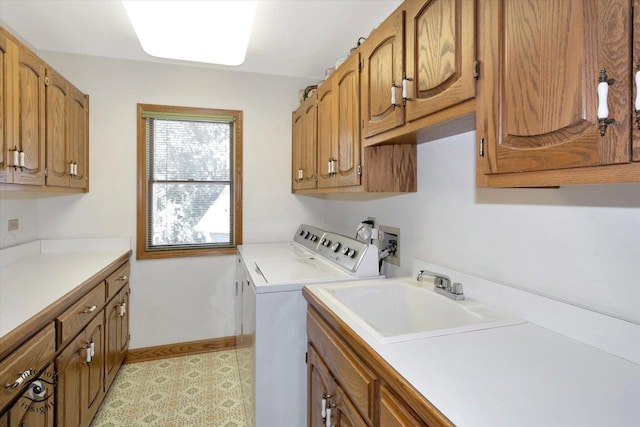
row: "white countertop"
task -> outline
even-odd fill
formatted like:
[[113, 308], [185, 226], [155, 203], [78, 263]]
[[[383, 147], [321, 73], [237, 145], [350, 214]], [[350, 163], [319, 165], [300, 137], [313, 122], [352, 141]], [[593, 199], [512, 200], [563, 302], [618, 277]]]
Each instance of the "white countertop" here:
[[[74, 240], [72, 245], [58, 245], [49, 240], [46, 244], [34, 243], [25, 245], [21, 248], [11, 248], [0, 251], [0, 309], [0, 337], [4, 336], [18, 326], [53, 303], [119, 258], [129, 251], [128, 238], [125, 245], [122, 238], [115, 245], [92, 244], [93, 240], [82, 240], [87, 245], [79, 245], [80, 240]], [[101, 239], [102, 243], [108, 239]]]
[[547, 329], [530, 323], [395, 343], [381, 344], [347, 314], [313, 290], [318, 286], [310, 286], [310, 290], [330, 308], [386, 361], [457, 426], [563, 426], [640, 426], [640, 365]]

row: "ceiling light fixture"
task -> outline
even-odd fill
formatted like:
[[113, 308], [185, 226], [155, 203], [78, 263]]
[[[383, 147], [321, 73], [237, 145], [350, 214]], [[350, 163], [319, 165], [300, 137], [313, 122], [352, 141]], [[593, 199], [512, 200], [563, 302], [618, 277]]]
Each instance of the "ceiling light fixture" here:
[[244, 62], [256, 9], [257, 1], [229, 1], [218, 0], [214, 1], [123, 1], [124, 6], [144, 51], [150, 55], [165, 58], [228, 65], [239, 65]]

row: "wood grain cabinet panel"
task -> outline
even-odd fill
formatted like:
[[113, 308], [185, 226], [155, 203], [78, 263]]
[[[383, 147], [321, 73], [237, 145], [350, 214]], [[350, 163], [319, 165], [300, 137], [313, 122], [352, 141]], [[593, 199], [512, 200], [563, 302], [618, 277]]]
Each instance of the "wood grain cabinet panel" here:
[[[4, 29], [0, 28], [0, 183], [28, 185], [32, 187], [16, 186], [3, 186], [3, 190], [33, 190], [75, 192], [88, 190], [88, 130], [89, 98], [80, 91]], [[14, 153], [18, 154], [18, 160], [14, 159]], [[24, 164], [19, 164], [22, 155]], [[60, 190], [72, 188], [78, 190]]]
[[88, 426], [97, 411], [105, 392], [103, 387], [104, 375], [103, 365], [104, 361], [104, 317], [99, 315], [95, 317], [77, 337], [72, 340], [56, 359], [55, 364], [59, 376], [56, 397], [56, 412], [57, 426]]
[[77, 334], [92, 318], [100, 313], [105, 303], [105, 284], [103, 281], [84, 297], [63, 313], [57, 319], [58, 341], [61, 345]]
[[317, 187], [316, 171], [317, 141], [317, 93], [313, 92], [302, 104], [297, 111], [293, 113], [292, 136], [293, 134], [292, 159], [292, 190], [312, 189]]
[[637, 76], [640, 76], [640, 48], [640, 0], [634, 0], [633, 7], [633, 73], [634, 79], [633, 88], [633, 96], [634, 102], [632, 106], [633, 109], [632, 114], [632, 130], [633, 145], [632, 160], [635, 162], [640, 162], [640, 109], [636, 108], [637, 100], [640, 100], [640, 87], [638, 87], [640, 82]]
[[17, 62], [15, 69], [17, 73], [13, 95], [12, 113], [9, 118], [15, 120], [14, 126], [13, 140], [9, 144], [9, 149], [18, 149], [24, 157], [24, 166], [13, 170], [13, 183], [20, 184], [44, 185], [45, 181], [44, 169], [45, 165], [45, 86], [44, 82], [45, 76], [45, 63], [29, 50], [22, 47], [18, 49]]
[[[353, 406], [364, 420], [373, 423], [375, 416], [374, 402], [377, 380], [374, 375], [357, 357], [314, 312], [309, 312], [307, 319], [307, 328], [309, 339], [324, 362], [328, 366], [332, 376], [337, 384], [348, 397], [348, 405]], [[344, 410], [347, 414], [351, 413], [350, 409], [345, 406]], [[345, 415], [348, 419], [356, 417]], [[342, 400], [346, 400], [343, 395]]]
[[380, 425], [386, 427], [427, 427], [428, 425], [422, 420], [415, 416], [405, 403], [401, 403], [385, 385], [380, 387]]
[[[3, 411], [8, 404], [19, 395], [24, 392], [30, 382], [47, 363], [51, 361], [55, 353], [55, 331], [53, 323], [52, 323], [36, 334], [7, 357], [0, 364], [0, 383], [2, 387], [0, 390], [0, 411]], [[5, 387], [6, 384], [13, 384], [17, 383], [16, 387]]]
[[47, 169], [46, 184], [52, 186], [87, 188], [87, 169], [88, 137], [87, 132], [88, 110], [88, 98], [53, 69], [47, 68], [46, 98], [46, 161]]
[[[398, 127], [404, 125], [404, 112], [402, 106], [402, 95], [401, 88], [404, 69], [403, 57], [404, 51], [404, 10], [398, 10], [383, 22], [361, 45], [362, 65], [362, 95], [363, 137], [370, 137]], [[392, 103], [392, 91], [395, 99]]]
[[105, 309], [105, 317], [106, 321], [105, 330], [106, 335], [105, 340], [105, 391], [110, 387], [119, 369], [123, 363], [127, 355], [129, 340], [129, 298], [130, 292], [128, 283], [120, 291], [116, 297], [109, 303]]
[[[486, 0], [481, 3], [480, 17], [484, 31], [480, 48], [483, 58], [482, 88], [476, 117], [477, 121], [479, 185], [500, 186], [525, 186], [640, 181], [640, 169], [630, 163], [639, 158], [637, 129], [633, 131], [635, 115], [632, 99], [632, 42], [633, 32], [631, 28], [632, 4], [631, 0], [568, 0], [560, 2], [533, 0], [518, 2], [499, 0]], [[597, 112], [604, 102], [599, 102], [598, 85], [603, 79], [608, 81], [608, 124], [603, 126]]]
[[405, 73], [407, 90], [406, 111], [407, 121], [413, 121], [453, 106], [476, 96], [476, 82], [474, 73], [476, 30], [476, 9], [474, 0], [447, 0], [415, 1], [411, 0], [404, 3], [406, 10], [406, 69]]
[[6, 413], [6, 425], [0, 422], [0, 426], [15, 427], [54, 427], [54, 421], [55, 376], [53, 366], [50, 366], [46, 369], [42, 370], [39, 375], [28, 383], [27, 388], [18, 399]]
[[347, 59], [318, 90], [318, 188], [330, 188], [354, 186], [360, 185], [361, 150], [360, 133], [360, 81], [359, 56], [356, 51]]

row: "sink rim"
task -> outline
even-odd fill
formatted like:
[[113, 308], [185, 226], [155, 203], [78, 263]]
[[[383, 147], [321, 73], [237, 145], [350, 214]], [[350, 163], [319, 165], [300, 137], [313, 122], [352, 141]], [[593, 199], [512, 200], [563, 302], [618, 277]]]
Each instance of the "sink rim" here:
[[[455, 301], [436, 293], [428, 287], [430, 283], [418, 282], [413, 278], [399, 279], [385, 279], [377, 281], [362, 281], [347, 283], [337, 283], [312, 286], [313, 290], [332, 311], [336, 312], [351, 327], [355, 326], [368, 334], [379, 344], [388, 344], [436, 337], [516, 325], [526, 323], [526, 321], [472, 298], [467, 297], [461, 301]], [[489, 321], [436, 329], [429, 329], [413, 332], [385, 335], [345, 303], [332, 291], [336, 290], [372, 287], [391, 286], [396, 285], [411, 288], [423, 292], [445, 304], [459, 305], [466, 310], [480, 309], [489, 311], [500, 318]]]

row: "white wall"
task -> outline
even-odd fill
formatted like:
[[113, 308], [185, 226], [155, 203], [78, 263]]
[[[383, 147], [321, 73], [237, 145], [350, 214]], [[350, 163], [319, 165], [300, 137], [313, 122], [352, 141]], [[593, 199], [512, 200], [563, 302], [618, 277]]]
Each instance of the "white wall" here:
[[457, 270], [470, 273], [592, 308], [640, 323], [640, 184], [562, 187], [558, 189], [475, 189], [475, 132], [418, 145], [418, 193], [367, 202], [328, 201], [326, 209], [328, 226], [350, 235], [354, 233], [358, 222], [370, 216], [375, 217], [378, 224], [400, 227], [401, 268], [387, 268], [387, 274], [395, 276], [414, 274], [410, 269], [412, 257], [419, 258]]
[[[291, 113], [297, 106], [298, 90], [311, 83], [300, 79], [224, 71], [212, 69], [39, 52], [43, 58], [90, 97], [90, 193], [81, 195], [72, 195], [28, 201], [2, 201], [2, 227], [6, 230], [6, 213], [22, 216], [30, 238], [131, 237], [135, 247], [136, 217], [136, 103], [147, 103], [242, 110], [244, 122], [243, 143], [244, 154], [243, 171], [244, 243], [290, 240], [300, 222], [323, 225], [324, 202], [318, 199], [297, 197], [290, 194]], [[132, 298], [131, 348], [234, 335], [232, 310], [233, 304], [235, 256], [228, 256], [136, 261], [133, 255], [131, 280]], [[12, 240], [2, 233], [3, 246], [9, 246]]]

